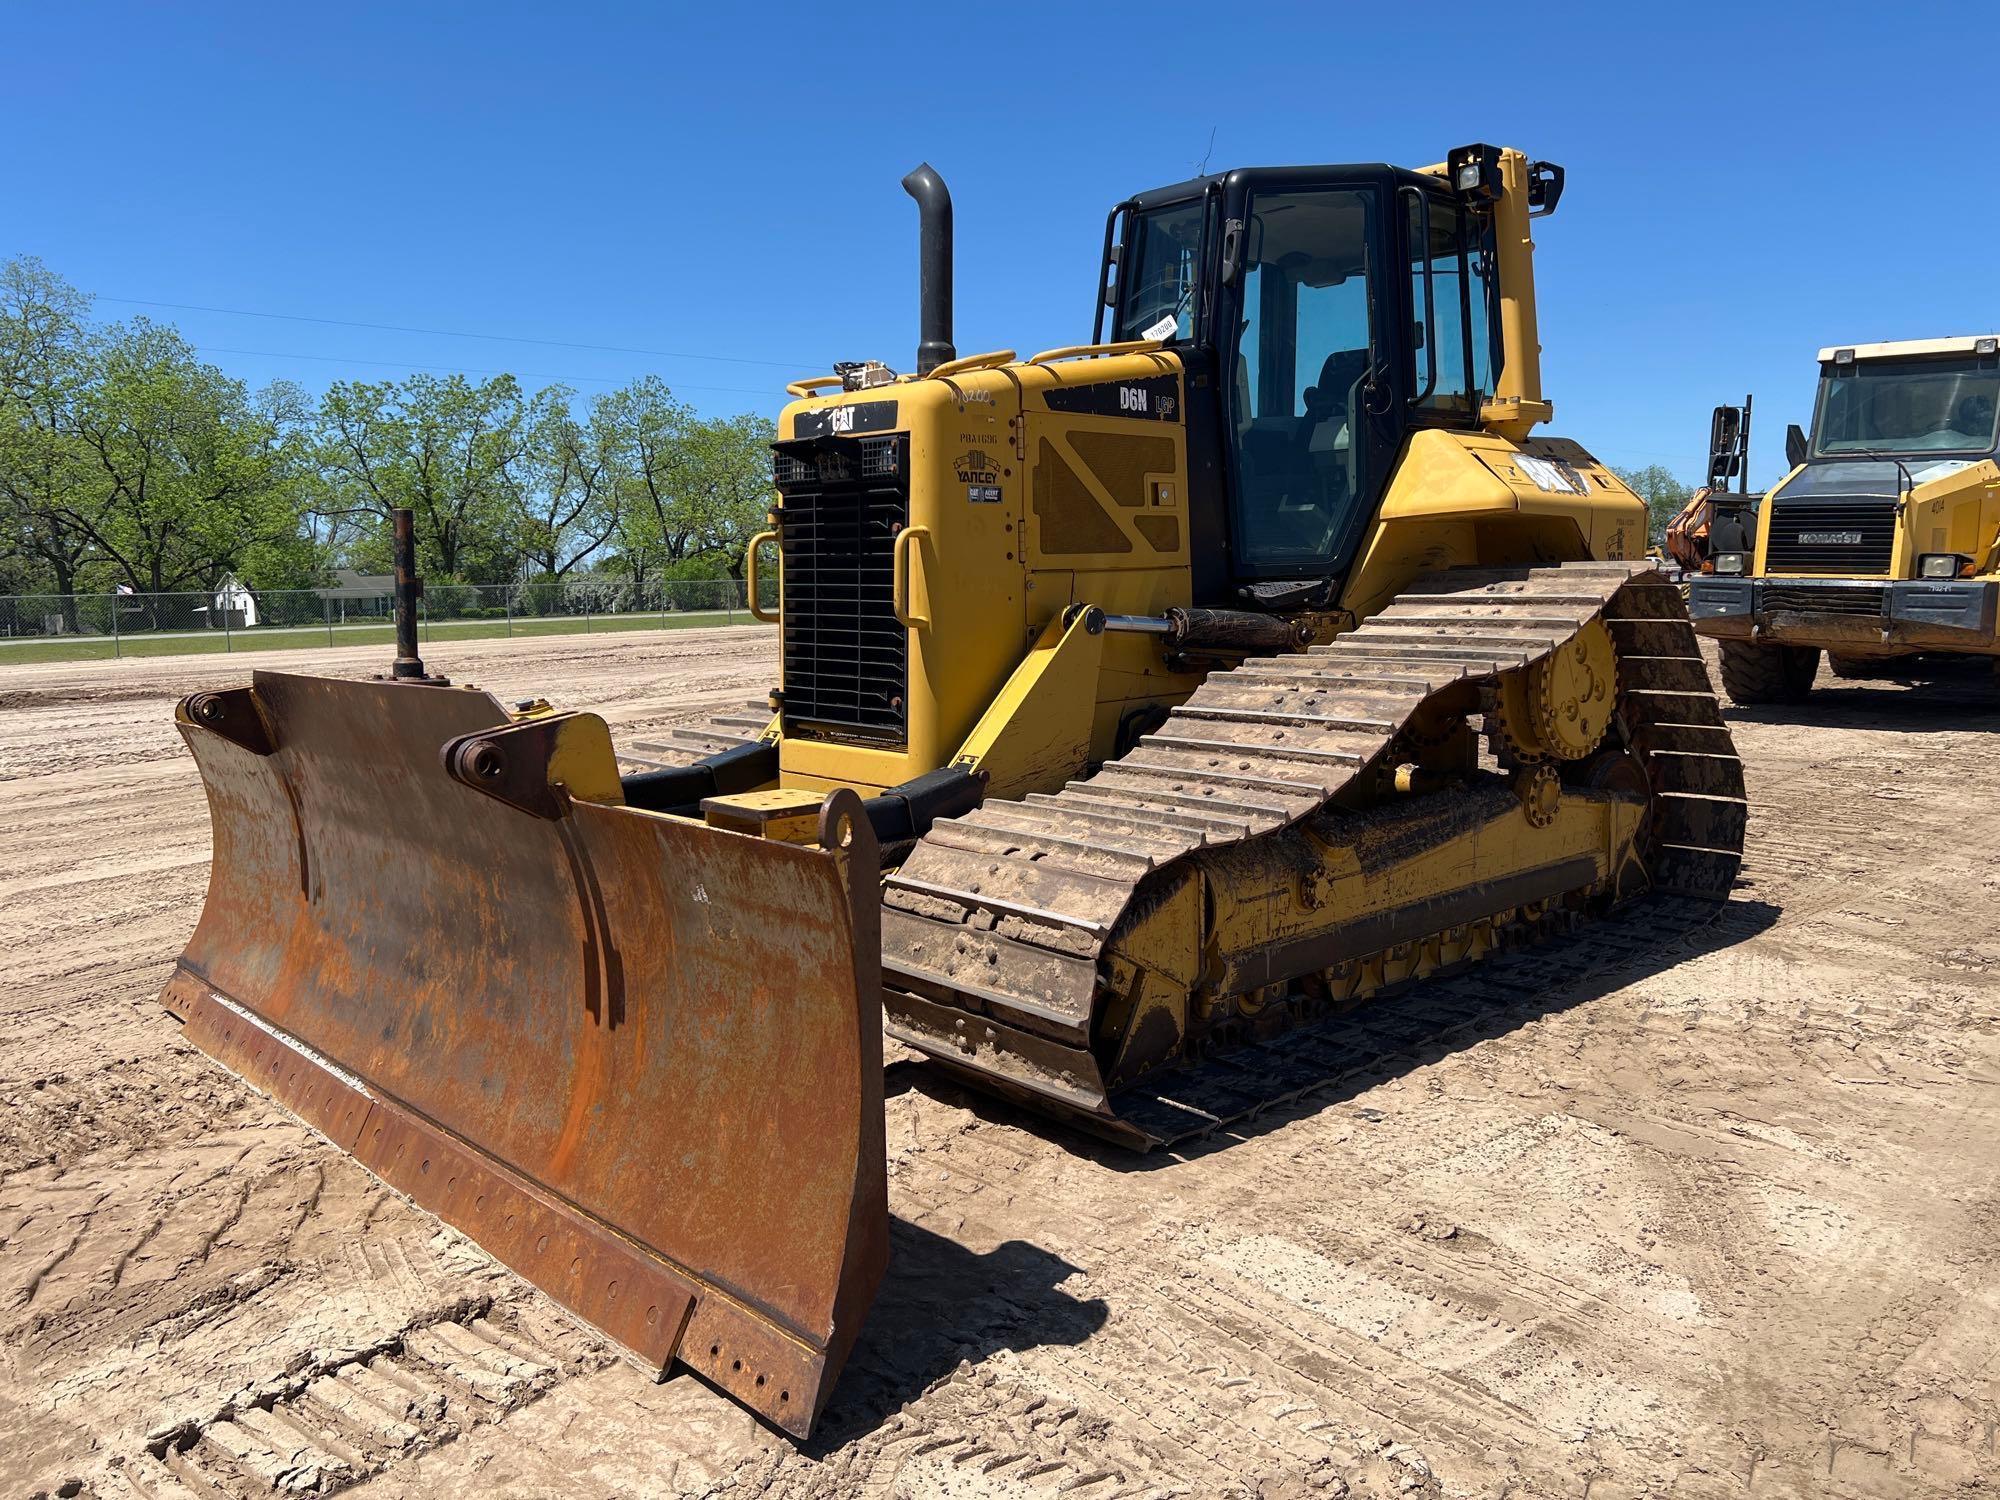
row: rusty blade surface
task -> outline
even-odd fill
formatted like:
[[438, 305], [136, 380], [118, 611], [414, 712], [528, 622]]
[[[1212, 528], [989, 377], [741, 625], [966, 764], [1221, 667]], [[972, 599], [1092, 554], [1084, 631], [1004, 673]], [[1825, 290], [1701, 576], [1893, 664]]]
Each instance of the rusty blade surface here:
[[373, 1170], [463, 1231], [662, 1373], [676, 1357], [784, 1429], [803, 1437], [820, 1409], [881, 1277], [887, 1248], [875, 852], [864, 817], [843, 849], [772, 843], [630, 809], [561, 799], [562, 817], [538, 816], [454, 781], [439, 761], [445, 743], [508, 722], [489, 696], [467, 690], [256, 673], [253, 688], [189, 699], [179, 718], [209, 796], [215, 853], [206, 908], [163, 998], [198, 1044], [278, 1097]]

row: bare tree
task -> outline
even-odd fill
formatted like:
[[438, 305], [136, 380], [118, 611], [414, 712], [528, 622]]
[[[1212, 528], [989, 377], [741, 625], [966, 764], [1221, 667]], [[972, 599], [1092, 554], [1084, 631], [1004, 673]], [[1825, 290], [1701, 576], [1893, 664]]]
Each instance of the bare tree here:
[[613, 398], [601, 395], [593, 402], [588, 417], [580, 422], [573, 411], [574, 391], [558, 385], [539, 392], [532, 405], [525, 479], [516, 492], [516, 537], [525, 562], [542, 576], [560, 578], [600, 548], [618, 530], [625, 479], [625, 450], [617, 440], [608, 409]]
[[510, 523], [529, 439], [519, 384], [507, 374], [474, 384], [461, 377], [418, 374], [398, 383], [335, 383], [321, 403], [316, 449], [322, 480], [320, 503], [327, 512], [371, 511], [384, 519], [392, 508], [406, 506], [413, 510], [424, 567], [436, 576], [473, 582], [502, 580], [512, 572], [517, 555]]

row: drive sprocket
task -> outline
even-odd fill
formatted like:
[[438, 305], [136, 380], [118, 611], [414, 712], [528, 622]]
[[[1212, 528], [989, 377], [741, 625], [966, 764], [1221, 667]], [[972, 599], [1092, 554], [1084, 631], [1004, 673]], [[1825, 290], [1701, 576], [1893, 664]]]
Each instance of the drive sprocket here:
[[1600, 744], [1611, 723], [1618, 692], [1618, 657], [1609, 631], [1600, 618], [1585, 625], [1553, 652], [1523, 669], [1506, 672], [1486, 689], [1483, 704], [1491, 749], [1504, 765], [1530, 765], [1544, 761], [1573, 761], [1585, 757]]

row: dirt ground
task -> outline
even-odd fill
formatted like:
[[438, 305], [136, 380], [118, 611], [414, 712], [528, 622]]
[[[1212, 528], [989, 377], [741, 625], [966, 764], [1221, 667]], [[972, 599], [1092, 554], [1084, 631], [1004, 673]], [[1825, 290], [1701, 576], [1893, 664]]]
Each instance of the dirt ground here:
[[[1714, 923], [1505, 1007], [1494, 1020], [1175, 1158], [1137, 1160], [1087, 1146], [896, 1064], [888, 1082], [893, 1261], [881, 1297], [813, 1444], [797, 1448], [688, 1375], [651, 1385], [569, 1317], [183, 1041], [153, 999], [198, 915], [209, 847], [204, 800], [170, 718], [175, 695], [242, 678], [249, 662], [163, 660], [7, 669], [0, 691], [0, 1493], [214, 1498], [352, 1487], [350, 1494], [897, 1496], [905, 1500], [1166, 1495], [1944, 1495], [1995, 1482], [2000, 1399], [2000, 707], [1987, 684], [1861, 685], [1825, 679], [1808, 708], [1733, 714], [1754, 797], [1749, 860], [1733, 901]], [[770, 679], [772, 636], [746, 628], [660, 637], [466, 643], [436, 648], [435, 665], [499, 692], [595, 707], [628, 736], [743, 700]], [[368, 652], [260, 656], [255, 665], [354, 673], [380, 668]]]

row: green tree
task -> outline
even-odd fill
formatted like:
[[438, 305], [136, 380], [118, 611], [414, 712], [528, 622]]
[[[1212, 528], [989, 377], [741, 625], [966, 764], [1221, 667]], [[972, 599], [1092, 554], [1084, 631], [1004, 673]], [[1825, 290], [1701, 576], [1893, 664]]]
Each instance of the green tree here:
[[216, 586], [226, 574], [238, 574], [251, 550], [297, 536], [300, 517], [281, 484], [284, 433], [269, 411], [252, 402], [244, 386], [201, 360], [175, 330], [141, 319], [108, 333], [97, 378], [76, 406], [76, 431], [97, 472], [101, 500], [65, 506], [65, 514], [135, 591], [151, 593]]
[[502, 582], [514, 572], [518, 556], [513, 527], [529, 428], [520, 386], [510, 374], [473, 383], [461, 376], [413, 375], [400, 382], [339, 382], [329, 388], [319, 406], [314, 448], [319, 473], [315, 503], [323, 515], [347, 523], [331, 530], [329, 544], [359, 565], [387, 563], [386, 517], [393, 507], [412, 509], [422, 569], [435, 578], [467, 582]]
[[0, 591], [105, 589], [115, 579], [142, 593], [213, 589], [226, 573], [258, 590], [311, 587], [335, 561], [381, 572], [389, 565], [387, 513], [402, 505], [416, 513], [421, 567], [438, 582], [512, 581], [526, 568], [559, 579], [610, 549], [609, 566], [638, 578], [740, 576], [743, 547], [770, 507], [769, 421], [752, 415], [702, 420], [654, 376], [580, 407], [573, 392], [557, 385], [526, 401], [516, 379], [418, 375], [397, 382], [338, 382], [317, 400], [283, 381], [254, 395], [201, 358], [173, 327], [144, 320], [104, 328], [91, 319], [89, 298], [29, 257], [0, 265]]
[[1649, 542], [1658, 543], [1663, 538], [1667, 524], [1683, 507], [1693, 494], [1693, 487], [1682, 483], [1664, 466], [1656, 464], [1639, 469], [1612, 467], [1612, 472], [1647, 503], [1649, 524]]
[[[82, 571], [97, 551], [89, 530], [72, 519], [75, 510], [92, 511], [102, 488], [77, 428], [77, 411], [98, 371], [99, 349], [89, 322], [90, 299], [34, 258], [16, 258], [0, 266], [0, 556], [7, 564], [9, 590], [44, 589], [66, 596], [76, 592]], [[69, 605], [69, 624], [75, 628], [74, 605]]]
[[319, 492], [312, 440], [317, 411], [317, 399], [294, 382], [277, 380], [254, 397], [255, 411], [270, 433], [271, 482], [273, 493], [284, 498], [281, 511], [285, 524], [252, 541], [242, 554], [236, 575], [254, 591], [309, 589], [328, 582], [331, 575], [329, 549], [324, 545], [307, 508]]
[[642, 581], [649, 568], [671, 577], [741, 576], [746, 541], [763, 523], [773, 499], [769, 448], [776, 431], [769, 419], [752, 415], [703, 420], [673, 397], [665, 382], [650, 376], [611, 394], [602, 405], [603, 419], [623, 457], [627, 497], [618, 536], [624, 566]]
[[731, 577], [742, 577], [748, 540], [763, 526], [777, 498], [772, 480], [771, 445], [777, 436], [774, 422], [751, 413], [700, 422], [686, 456], [684, 492], [700, 524], [701, 550], [695, 555], [720, 556]]

